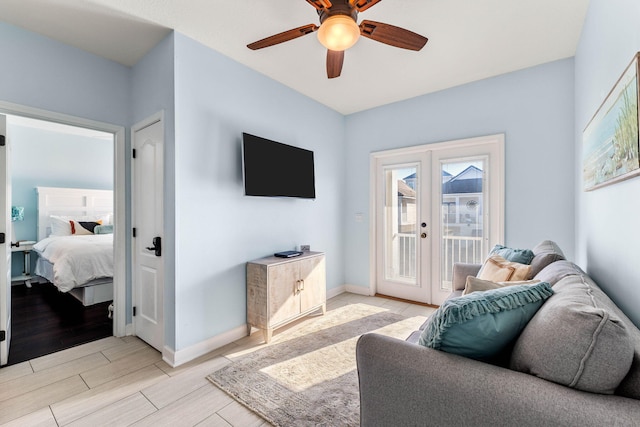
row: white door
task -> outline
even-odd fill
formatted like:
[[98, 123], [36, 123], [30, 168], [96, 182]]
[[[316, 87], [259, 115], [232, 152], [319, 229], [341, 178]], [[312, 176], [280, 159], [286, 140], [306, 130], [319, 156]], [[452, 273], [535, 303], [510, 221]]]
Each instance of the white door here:
[[430, 302], [430, 280], [431, 264], [419, 261], [423, 259], [430, 259], [429, 231], [431, 222], [430, 218], [431, 212], [429, 208], [430, 172], [430, 152], [403, 154], [386, 157], [378, 161], [377, 172], [377, 234], [378, 238], [377, 253], [377, 293], [420, 302]]
[[493, 245], [503, 242], [503, 198], [504, 184], [503, 137], [500, 135], [419, 147], [377, 155], [375, 161], [376, 187], [375, 191], [376, 245], [376, 274], [375, 289], [377, 293], [439, 306], [451, 292], [452, 267], [454, 263], [482, 263]]
[[8, 361], [8, 355], [10, 346], [11, 330], [11, 243], [13, 236], [11, 236], [11, 219], [10, 215], [11, 203], [11, 187], [9, 139], [7, 133], [6, 116], [0, 114], [0, 166], [3, 170], [0, 174], [0, 188], [4, 189], [0, 201], [0, 236], [0, 365], [6, 365]]
[[134, 126], [132, 139], [135, 152], [132, 162], [132, 190], [133, 226], [135, 230], [133, 241], [133, 286], [134, 322], [135, 334], [161, 352], [164, 344], [164, 319], [163, 315], [164, 271], [162, 251], [163, 227], [163, 166], [164, 136], [162, 115], [159, 114]]

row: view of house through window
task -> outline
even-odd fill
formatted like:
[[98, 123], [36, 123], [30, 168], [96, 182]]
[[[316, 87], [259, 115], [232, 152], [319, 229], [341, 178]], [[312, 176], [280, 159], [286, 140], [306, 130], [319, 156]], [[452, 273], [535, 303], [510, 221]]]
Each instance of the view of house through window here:
[[441, 285], [443, 289], [451, 289], [452, 269], [454, 263], [481, 263], [486, 252], [483, 246], [484, 238], [483, 234], [484, 212], [483, 193], [484, 171], [484, 160], [460, 161], [450, 162], [441, 162], [442, 183], [441, 220], [442, 239], [441, 244]]
[[390, 280], [396, 280], [408, 284], [417, 284], [416, 247], [416, 240], [418, 209], [416, 202], [416, 182], [417, 166], [407, 167], [403, 166], [385, 168], [386, 195], [385, 208], [386, 215], [385, 222], [386, 231], [384, 235], [387, 240], [385, 246], [385, 279]]

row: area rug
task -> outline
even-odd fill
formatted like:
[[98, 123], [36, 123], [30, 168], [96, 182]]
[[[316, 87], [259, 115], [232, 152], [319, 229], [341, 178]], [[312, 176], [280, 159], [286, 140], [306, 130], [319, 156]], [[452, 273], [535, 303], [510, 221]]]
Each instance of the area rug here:
[[249, 348], [227, 356], [233, 362], [206, 377], [215, 385], [275, 426], [302, 426], [306, 425], [359, 426], [359, 394], [355, 355], [357, 337], [369, 331], [404, 339], [424, 321], [424, 317], [418, 316], [409, 318], [380, 307], [360, 303], [345, 306], [328, 311], [324, 316], [312, 317], [289, 329], [274, 335], [270, 344], [254, 344], [254, 348]]

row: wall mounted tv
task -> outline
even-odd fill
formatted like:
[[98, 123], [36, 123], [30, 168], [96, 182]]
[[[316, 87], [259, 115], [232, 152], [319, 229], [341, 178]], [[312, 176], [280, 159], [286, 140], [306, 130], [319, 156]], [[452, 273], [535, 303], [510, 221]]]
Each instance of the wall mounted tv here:
[[252, 196], [279, 197], [291, 197], [315, 199], [314, 152], [309, 150], [288, 145], [252, 135], [243, 132], [243, 174], [245, 195]]

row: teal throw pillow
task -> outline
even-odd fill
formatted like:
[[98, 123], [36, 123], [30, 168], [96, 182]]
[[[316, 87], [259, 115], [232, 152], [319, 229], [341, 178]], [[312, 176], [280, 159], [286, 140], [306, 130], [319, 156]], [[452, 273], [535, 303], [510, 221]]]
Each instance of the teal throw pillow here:
[[523, 264], [530, 265], [535, 255], [532, 250], [528, 249], [516, 249], [497, 244], [491, 251], [489, 255], [498, 255], [503, 257], [508, 261], [515, 262]]
[[94, 229], [94, 234], [112, 234], [113, 232], [113, 225], [97, 225]]
[[419, 344], [431, 348], [480, 360], [490, 359], [498, 354], [519, 336], [521, 332], [543, 303], [553, 292], [550, 284], [545, 281], [531, 285], [519, 285], [473, 293], [460, 297], [448, 299], [429, 319], [420, 337]]

